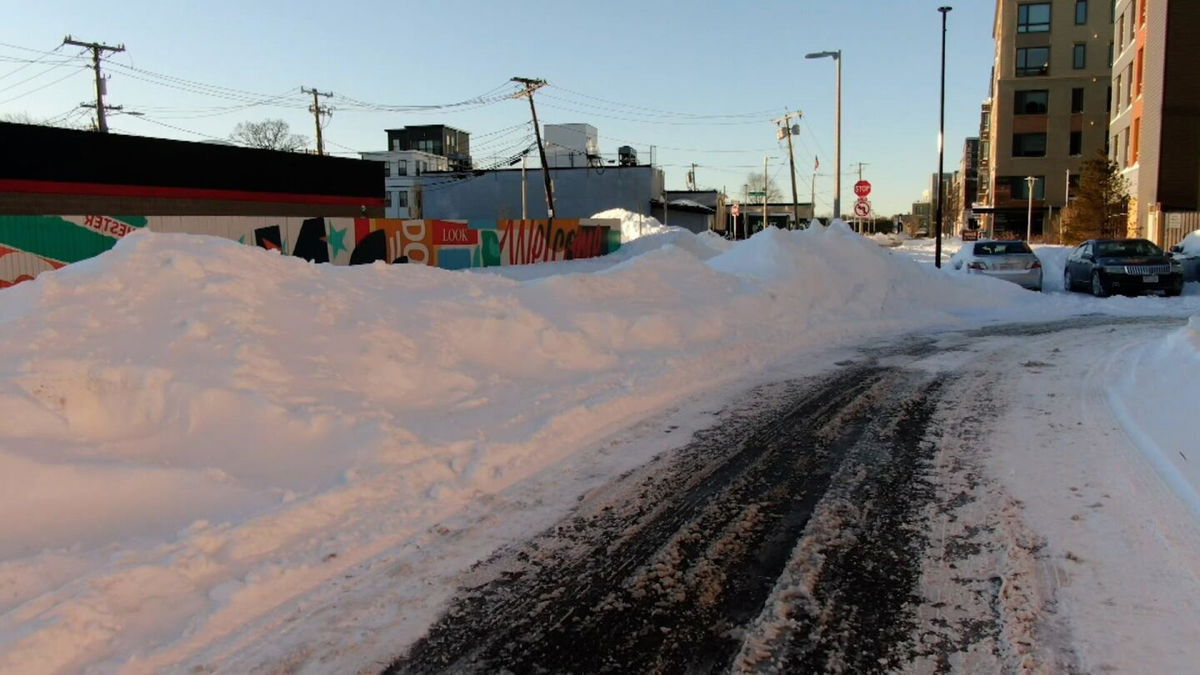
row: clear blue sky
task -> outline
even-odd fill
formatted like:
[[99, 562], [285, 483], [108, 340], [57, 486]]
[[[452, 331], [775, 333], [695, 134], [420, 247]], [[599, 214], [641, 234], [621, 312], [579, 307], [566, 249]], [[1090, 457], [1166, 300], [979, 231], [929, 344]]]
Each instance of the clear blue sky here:
[[[787, 191], [786, 150], [770, 121], [787, 110], [802, 110], [805, 116], [796, 150], [801, 199], [806, 201], [815, 155], [820, 156], [817, 196], [818, 213], [829, 212], [833, 187], [834, 61], [805, 59], [806, 52], [839, 49], [844, 53], [843, 173], [852, 171], [851, 162], [865, 162], [877, 213], [907, 212], [936, 169], [941, 2], [932, 0], [665, 1], [643, 0], [566, 1], [508, 0], [310, 2], [305, 0], [175, 2], [124, 0], [118, 3], [56, 2], [25, 3], [0, 25], [0, 115], [64, 116], [81, 102], [95, 99], [90, 70], [64, 61], [81, 49], [67, 46], [45, 57], [33, 51], [54, 51], [69, 32], [75, 39], [125, 45], [127, 52], [109, 56], [108, 104], [146, 113], [143, 118], [116, 114], [109, 123], [118, 132], [194, 140], [227, 136], [238, 122], [283, 117], [296, 132], [314, 137], [313, 122], [298, 88], [313, 87], [374, 105], [401, 106], [454, 103], [496, 90], [514, 75], [546, 79], [552, 85], [537, 94], [541, 122], [587, 122], [598, 128], [602, 153], [615, 154], [618, 145], [634, 145], [644, 161], [652, 144], [671, 188], [683, 188], [688, 164], [696, 162], [700, 188], [724, 188], [737, 197], [748, 173], [760, 169], [766, 154], [778, 184]], [[420, 112], [368, 111], [337, 98], [325, 134], [329, 150], [353, 156], [353, 151], [385, 149], [385, 128], [442, 122], [470, 131], [477, 164], [520, 147], [528, 128], [487, 135], [529, 121], [528, 105], [522, 100], [501, 100], [490, 105]], [[992, 59], [992, 0], [959, 0], [950, 14], [947, 44], [946, 169], [958, 167], [963, 139], [977, 134], [980, 102], [985, 98]], [[262, 98], [200, 94], [197, 84], [283, 97], [269, 105], [239, 107]], [[843, 179], [843, 210], [850, 209], [852, 176]]]

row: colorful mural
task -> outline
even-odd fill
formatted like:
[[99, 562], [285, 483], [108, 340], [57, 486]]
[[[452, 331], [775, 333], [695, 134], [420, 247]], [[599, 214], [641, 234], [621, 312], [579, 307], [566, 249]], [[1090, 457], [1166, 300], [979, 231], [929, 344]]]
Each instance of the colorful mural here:
[[472, 221], [460, 220], [411, 220], [359, 218], [298, 218], [167, 216], [0, 216], [0, 288], [36, 277], [39, 273], [103, 253], [122, 237], [138, 229], [219, 236], [316, 262], [346, 265], [405, 262], [452, 269], [541, 263], [594, 257], [613, 252], [620, 247], [620, 225], [614, 220], [584, 219]]

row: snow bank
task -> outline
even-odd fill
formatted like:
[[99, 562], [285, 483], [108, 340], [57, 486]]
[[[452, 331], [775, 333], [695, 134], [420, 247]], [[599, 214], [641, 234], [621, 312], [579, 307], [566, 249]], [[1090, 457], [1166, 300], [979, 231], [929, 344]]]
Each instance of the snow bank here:
[[1190, 233], [1180, 242], [1183, 252], [1187, 255], [1196, 256], [1200, 256], [1200, 229]]
[[[274, 664], [280, 628], [270, 614], [334, 584], [364, 584], [369, 597], [392, 597], [402, 588], [423, 599], [433, 593], [430, 579], [412, 571], [356, 575], [357, 566], [400, 551], [417, 551], [441, 570], [463, 568], [474, 561], [438, 558], [438, 539], [421, 538], [452, 515], [595, 445], [604, 437], [702, 390], [766, 369], [804, 349], [888, 333], [1004, 317], [1052, 317], [1083, 308], [991, 279], [955, 277], [884, 249], [838, 225], [791, 233], [771, 228], [737, 244], [668, 227], [639, 238], [608, 258], [457, 273], [418, 265], [322, 266], [218, 238], [148, 233], [131, 234], [105, 254], [0, 292], [0, 484], [0, 615], [0, 672], [187, 670], [235, 650], [258, 650], [262, 664]], [[323, 607], [347, 615], [287, 627], [288, 640], [356, 645], [369, 612], [360, 607]], [[434, 608], [378, 604], [379, 626]], [[536, 503], [566, 511], [577, 495], [541, 492]], [[504, 528], [492, 528], [493, 545], [504, 544]]]
[[1126, 364], [1108, 390], [1109, 402], [1122, 426], [1177, 495], [1200, 517], [1200, 442], [1191, 426], [1200, 400], [1200, 314], [1191, 317], [1187, 325], [1159, 341], [1141, 346], [1119, 362]]
[[629, 242], [641, 237], [681, 228], [672, 228], [663, 225], [653, 217], [635, 213], [619, 208], [613, 208], [593, 215], [592, 218], [603, 219], [617, 219], [621, 221], [622, 243]]

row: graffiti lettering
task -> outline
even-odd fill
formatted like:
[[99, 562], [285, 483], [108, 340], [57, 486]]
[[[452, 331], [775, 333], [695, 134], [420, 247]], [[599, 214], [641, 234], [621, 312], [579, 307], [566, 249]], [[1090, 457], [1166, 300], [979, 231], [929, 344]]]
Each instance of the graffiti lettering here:
[[84, 217], [84, 225], [102, 233], [110, 234], [117, 238], [122, 238], [133, 229], [130, 225], [105, 216], [97, 216], [89, 215]]
[[411, 263], [429, 264], [430, 260], [429, 248], [425, 244], [426, 228], [424, 220], [404, 220], [401, 229], [401, 233], [408, 243], [404, 245], [401, 251], [401, 255], [406, 256]]
[[433, 245], [478, 245], [478, 231], [471, 229], [465, 225], [440, 222], [435, 222], [433, 228]]

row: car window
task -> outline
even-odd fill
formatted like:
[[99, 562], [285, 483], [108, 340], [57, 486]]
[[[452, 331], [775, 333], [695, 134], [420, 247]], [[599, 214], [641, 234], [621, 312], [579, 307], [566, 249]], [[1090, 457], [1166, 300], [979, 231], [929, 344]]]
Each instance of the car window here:
[[1033, 252], [1026, 243], [1022, 241], [1011, 241], [1009, 242], [989, 242], [977, 243], [974, 248], [974, 255], [980, 256], [999, 255], [1028, 254]]
[[1123, 241], [1101, 242], [1097, 244], [1097, 252], [1099, 256], [1109, 257], [1162, 255], [1162, 251], [1154, 244], [1145, 240], [1127, 240]]

